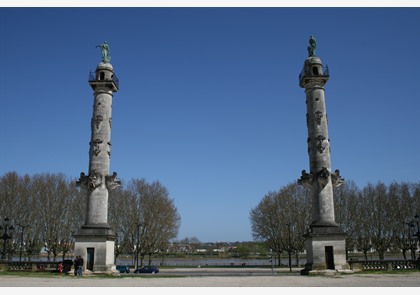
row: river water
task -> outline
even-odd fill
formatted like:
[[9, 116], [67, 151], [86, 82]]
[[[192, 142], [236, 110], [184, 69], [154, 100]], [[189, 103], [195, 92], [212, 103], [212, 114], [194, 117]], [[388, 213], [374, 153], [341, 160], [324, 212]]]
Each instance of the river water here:
[[[211, 266], [265, 266], [270, 267], [272, 264], [270, 258], [262, 259], [252, 259], [230, 258], [180, 258], [152, 257], [151, 265], [160, 266], [184, 266], [188, 267]], [[116, 265], [127, 265], [131, 266], [134, 265], [134, 260], [133, 256], [119, 256], [116, 261]], [[30, 261], [48, 261], [48, 257], [44, 255], [32, 256]], [[280, 263], [284, 266], [288, 266], [288, 258], [282, 258]], [[306, 260], [303, 258], [299, 260], [299, 266], [304, 266]], [[293, 256], [292, 261], [292, 265], [296, 266], [297, 264], [296, 260]], [[56, 257], [56, 261], [62, 261], [62, 255]], [[13, 257], [11, 261], [19, 261], [20, 257]], [[143, 263], [148, 264], [148, 257], [146, 256]], [[75, 258], [67, 255], [65, 259], [73, 259]], [[274, 265], [278, 265], [278, 261], [276, 258]], [[21, 261], [27, 261], [22, 256]], [[53, 261], [52, 256], [49, 261]]]

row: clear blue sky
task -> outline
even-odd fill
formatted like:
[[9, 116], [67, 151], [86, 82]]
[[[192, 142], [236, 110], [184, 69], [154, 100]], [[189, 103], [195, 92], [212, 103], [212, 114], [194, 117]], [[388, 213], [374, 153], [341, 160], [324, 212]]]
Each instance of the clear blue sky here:
[[144, 178], [150, 181], [158, 180], [169, 190], [182, 218], [178, 239], [195, 236], [202, 241], [252, 241], [249, 213], [269, 191], [277, 190], [299, 178], [303, 169], [308, 169], [305, 93], [298, 85], [298, 76], [306, 59], [309, 36], [314, 35], [317, 41], [317, 54], [330, 70], [330, 79], [325, 87], [330, 136], [332, 169], [340, 169], [342, 176], [362, 187], [368, 183], [400, 181], [416, 182], [420, 181], [420, 8], [412, 8], [78, 8], [3, 8], [0, 15], [0, 175], [10, 171], [26, 174], [62, 172], [72, 178], [78, 178], [81, 172], [87, 172], [93, 97], [87, 75], [100, 63], [100, 49], [94, 47], [106, 40], [110, 46], [113, 66], [120, 81], [120, 91], [114, 94], [113, 114], [111, 172], [116, 171], [121, 179]]

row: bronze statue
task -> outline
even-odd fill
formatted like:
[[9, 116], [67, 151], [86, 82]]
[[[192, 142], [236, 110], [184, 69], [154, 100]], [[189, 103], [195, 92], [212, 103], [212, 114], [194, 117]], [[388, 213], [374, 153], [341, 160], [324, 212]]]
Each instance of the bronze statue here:
[[104, 41], [104, 43], [96, 46], [101, 48], [102, 58], [102, 62], [109, 63], [111, 59], [109, 44], [108, 46], [107, 41]]
[[310, 46], [308, 46], [308, 56], [310, 57], [314, 57], [316, 56], [315, 52], [316, 54], [316, 41], [315, 39], [311, 34], [309, 42]]

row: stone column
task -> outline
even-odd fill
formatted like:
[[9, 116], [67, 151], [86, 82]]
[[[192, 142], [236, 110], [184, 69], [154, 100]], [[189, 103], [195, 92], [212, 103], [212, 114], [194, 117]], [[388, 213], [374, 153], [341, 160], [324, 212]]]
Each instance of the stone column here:
[[99, 63], [96, 69], [95, 74], [90, 76], [89, 83], [94, 91], [93, 115], [91, 121], [91, 137], [89, 153], [89, 171], [88, 175], [81, 173], [80, 178], [76, 185], [85, 190], [87, 195], [87, 207], [84, 224], [75, 236], [75, 255], [81, 255], [84, 259], [85, 269], [96, 272], [111, 272], [115, 271], [114, 259], [115, 236], [108, 223], [108, 197], [109, 191], [120, 185], [115, 172], [109, 176], [109, 172], [111, 149], [112, 105], [113, 92], [118, 91], [118, 80], [110, 63], [104, 61]]
[[334, 207], [331, 175], [330, 148], [330, 142], [328, 134], [328, 126], [325, 102], [325, 94], [324, 87], [328, 79], [328, 74], [324, 75], [321, 60], [317, 57], [310, 57], [305, 61], [304, 68], [304, 73], [310, 73], [305, 78], [300, 81], [300, 85], [305, 88], [306, 96], [306, 104], [307, 112], [306, 117], [308, 133], [308, 149], [310, 172], [312, 179], [310, 184], [313, 193], [312, 202], [312, 225], [331, 225], [336, 226], [334, 219]]
[[311, 37], [308, 49], [309, 55], [305, 61], [303, 69], [299, 77], [299, 86], [305, 89], [306, 97], [306, 120], [308, 132], [308, 139], [307, 139], [310, 170], [308, 174], [304, 169], [298, 183], [306, 186], [311, 189], [312, 220], [307, 235], [307, 262], [304, 273], [314, 270], [321, 270], [332, 269], [339, 270], [348, 268], [345, 256], [345, 234], [339, 227], [335, 221], [334, 210], [333, 187], [340, 185], [344, 182], [338, 171], [332, 172], [330, 158], [330, 141], [328, 133], [328, 123], [325, 99], [325, 85], [329, 78], [328, 68], [324, 69], [320, 58], [315, 55], [316, 41]]

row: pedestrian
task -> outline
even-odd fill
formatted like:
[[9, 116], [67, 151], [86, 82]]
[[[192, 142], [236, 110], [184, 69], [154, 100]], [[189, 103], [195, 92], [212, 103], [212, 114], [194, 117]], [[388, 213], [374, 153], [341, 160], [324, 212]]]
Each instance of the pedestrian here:
[[63, 264], [61, 261], [58, 266], [58, 275], [62, 275], [63, 270], [64, 266], [63, 268]]
[[83, 268], [84, 261], [82, 257], [79, 254], [78, 259], [78, 275], [81, 276], [82, 276]]
[[77, 255], [74, 260], [74, 275], [77, 276], [78, 274], [78, 270], [79, 260]]

